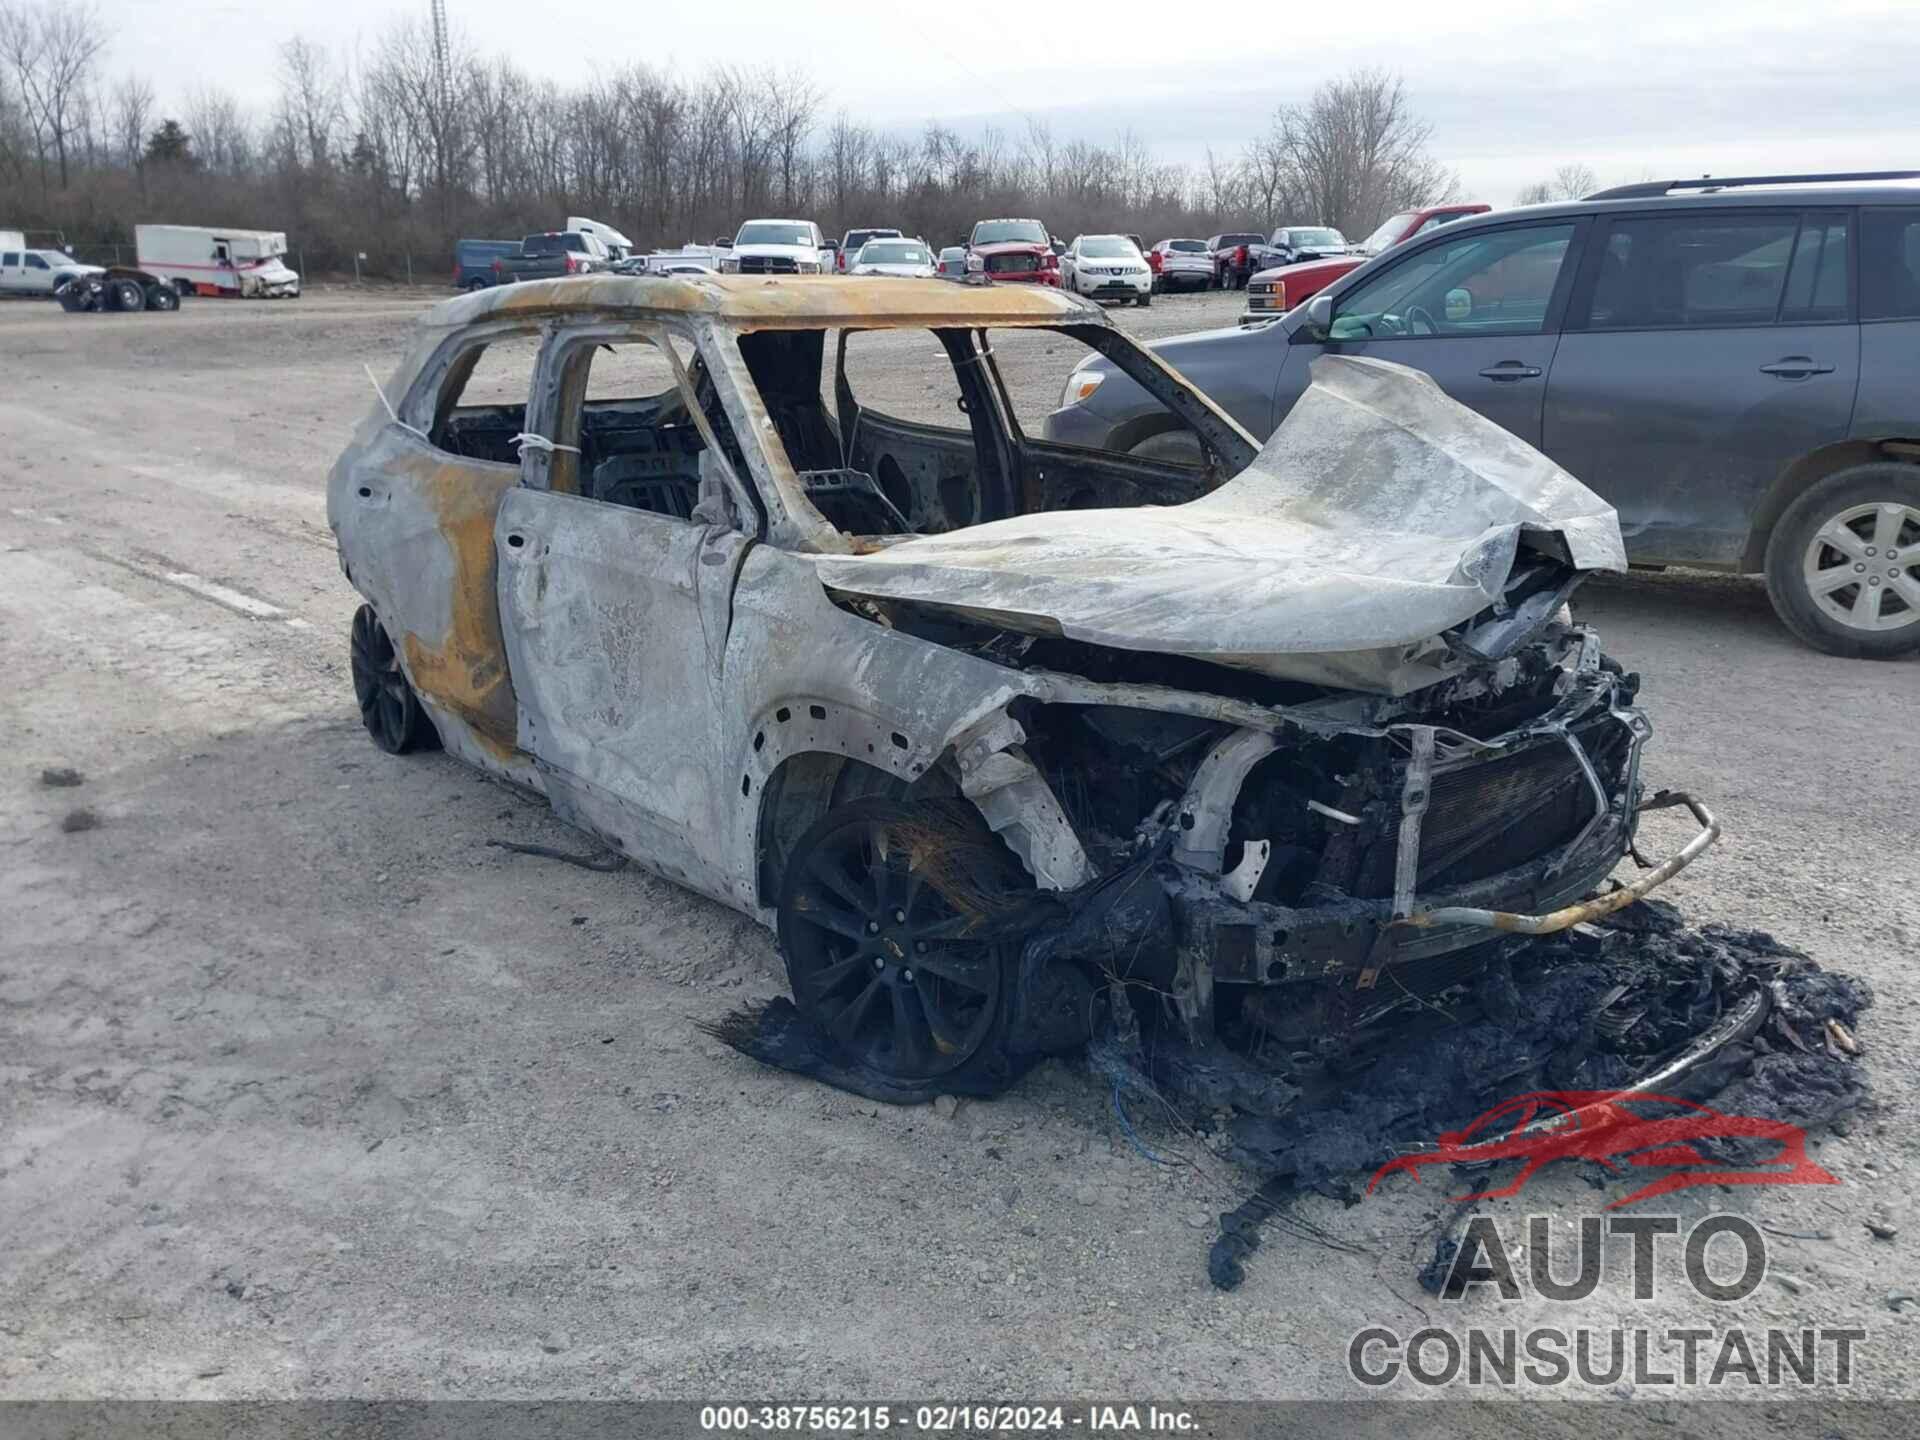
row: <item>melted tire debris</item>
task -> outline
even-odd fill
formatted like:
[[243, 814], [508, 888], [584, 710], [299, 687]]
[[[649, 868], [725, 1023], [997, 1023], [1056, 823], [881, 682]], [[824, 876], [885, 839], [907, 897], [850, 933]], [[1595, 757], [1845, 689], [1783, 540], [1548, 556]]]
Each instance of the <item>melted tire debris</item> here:
[[[1123, 1000], [1087, 1049], [1091, 1066], [1121, 1090], [1157, 1092], [1194, 1129], [1206, 1132], [1227, 1116], [1217, 1149], [1247, 1175], [1255, 1189], [1243, 1206], [1225, 1213], [1209, 1254], [1209, 1277], [1223, 1290], [1240, 1284], [1263, 1227], [1300, 1194], [1314, 1192], [1354, 1202], [1369, 1174], [1393, 1157], [1428, 1145], [1513, 1096], [1537, 1090], [1623, 1090], [1657, 1071], [1757, 986], [1767, 991], [1771, 1008], [1762, 1026], [1656, 1092], [1733, 1113], [1822, 1129], [1863, 1105], [1869, 1088], [1853, 1030], [1874, 999], [1867, 981], [1822, 967], [1764, 932], [1715, 924], [1689, 927], [1669, 904], [1649, 900], [1619, 913], [1592, 932], [1492, 944], [1486, 964], [1463, 983], [1321, 1037], [1310, 1054], [1241, 1053], [1219, 1044], [1197, 1052]], [[900, 1104], [920, 1099], [836, 1058], [834, 1045], [785, 999], [745, 1007], [701, 1029], [752, 1059], [878, 1100]], [[1427, 1270], [1444, 1274], [1449, 1240], [1443, 1233]], [[1734, 1160], [1739, 1141], [1712, 1141], [1706, 1147]]]

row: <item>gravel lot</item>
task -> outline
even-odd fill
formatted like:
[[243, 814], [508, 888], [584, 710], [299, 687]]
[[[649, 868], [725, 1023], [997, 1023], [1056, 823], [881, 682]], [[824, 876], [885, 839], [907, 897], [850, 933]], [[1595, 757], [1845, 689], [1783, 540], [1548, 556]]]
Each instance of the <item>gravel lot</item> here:
[[[596, 875], [483, 847], [489, 836], [569, 845], [545, 813], [441, 756], [393, 760], [369, 745], [352, 706], [344, 643], [353, 606], [324, 522], [324, 472], [370, 401], [363, 363], [386, 376], [426, 295], [319, 293], [293, 303], [190, 302], [177, 316], [67, 316], [47, 304], [0, 305], [0, 647], [7, 756], [0, 807], [0, 1394], [30, 1397], [924, 1395], [1353, 1396], [1344, 1347], [1360, 1326], [1461, 1322], [1413, 1283], [1446, 1189], [1402, 1185], [1349, 1209], [1315, 1198], [1298, 1212], [1356, 1252], [1275, 1228], [1239, 1293], [1213, 1292], [1203, 1268], [1212, 1214], [1244, 1197], [1207, 1154], [1151, 1129], [1149, 1143], [1195, 1154], [1189, 1168], [1151, 1166], [1124, 1141], [1100, 1085], [1075, 1066], [1049, 1064], [1003, 1101], [938, 1111], [885, 1108], [757, 1067], [699, 1035], [692, 1024], [784, 986], [769, 937], [720, 907], [639, 874]], [[1576, 605], [1644, 684], [1656, 728], [1647, 777], [1709, 798], [1729, 838], [1666, 892], [1694, 917], [1762, 927], [1878, 988], [1865, 1031], [1881, 1108], [1815, 1150], [1842, 1187], [1682, 1193], [1677, 1211], [1744, 1210], [1782, 1234], [1743, 1324], [1864, 1325], [1854, 1393], [1920, 1396], [1915, 1307], [1886, 1304], [1915, 1275], [1914, 954], [1920, 939], [1920, 665], [1843, 662], [1806, 651], [1775, 624], [1758, 581], [1673, 572], [1593, 582]], [[1685, 1293], [1636, 1306], [1616, 1264], [1581, 1323], [1730, 1323]], [[1003, 355], [1022, 407], [1049, 408], [1073, 355], [1064, 343], [1029, 336]], [[1117, 315], [1146, 337], [1225, 323], [1240, 297], [1203, 294]], [[873, 375], [891, 401], [940, 403], [932, 350], [897, 341]], [[1554, 1175], [1495, 1214], [1593, 1213], [1602, 1200], [1576, 1178]], [[1474, 1319], [1568, 1321], [1542, 1302], [1474, 1302]], [[1661, 815], [1646, 827], [1652, 846], [1675, 844], [1686, 826]], [[79, 789], [40, 784], [52, 765], [83, 772]], [[78, 807], [97, 827], [62, 830]]]

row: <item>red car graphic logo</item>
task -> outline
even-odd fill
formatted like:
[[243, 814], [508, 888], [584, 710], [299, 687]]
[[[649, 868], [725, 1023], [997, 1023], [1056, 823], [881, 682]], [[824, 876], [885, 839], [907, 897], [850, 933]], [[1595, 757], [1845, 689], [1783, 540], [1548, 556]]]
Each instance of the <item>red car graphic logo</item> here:
[[[1682, 1189], [1705, 1185], [1829, 1185], [1841, 1182], [1807, 1156], [1805, 1131], [1780, 1121], [1724, 1114], [1693, 1102], [1655, 1094], [1600, 1091], [1543, 1091], [1519, 1095], [1486, 1112], [1460, 1131], [1442, 1132], [1433, 1150], [1396, 1157], [1379, 1168], [1368, 1183], [1368, 1194], [1390, 1174], [1404, 1170], [1418, 1180], [1422, 1167], [1513, 1160], [1522, 1162], [1519, 1171], [1503, 1186], [1454, 1197], [1459, 1202], [1516, 1195], [1540, 1168], [1556, 1160], [1590, 1160], [1619, 1175], [1648, 1170], [1667, 1171], [1606, 1208], [1619, 1208]], [[1702, 1154], [1695, 1142], [1721, 1139], [1771, 1142], [1779, 1147], [1771, 1157], [1735, 1168]]]

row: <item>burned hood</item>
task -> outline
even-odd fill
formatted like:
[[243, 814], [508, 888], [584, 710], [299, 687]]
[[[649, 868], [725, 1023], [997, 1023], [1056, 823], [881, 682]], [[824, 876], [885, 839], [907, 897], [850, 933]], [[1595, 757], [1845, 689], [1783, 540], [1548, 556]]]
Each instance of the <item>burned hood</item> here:
[[932, 604], [1017, 632], [1058, 635], [1122, 649], [1184, 655], [1293, 679], [1396, 694], [1432, 680], [1443, 648], [1435, 638], [1493, 605], [1521, 559], [1556, 559], [1578, 570], [1625, 570], [1626, 562], [1615, 510], [1536, 450], [1444, 394], [1428, 376], [1396, 364], [1365, 358], [1323, 357], [1313, 364], [1312, 383], [1250, 467], [1202, 499], [1176, 506], [1046, 512], [903, 541], [872, 554], [815, 556], [822, 582], [843, 593]]

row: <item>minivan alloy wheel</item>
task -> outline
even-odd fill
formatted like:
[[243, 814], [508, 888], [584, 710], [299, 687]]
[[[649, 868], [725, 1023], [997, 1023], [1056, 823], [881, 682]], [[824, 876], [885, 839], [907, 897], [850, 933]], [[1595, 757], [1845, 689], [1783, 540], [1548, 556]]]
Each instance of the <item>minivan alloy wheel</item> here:
[[1832, 516], [1814, 535], [1805, 549], [1802, 566], [1806, 588], [1822, 611], [1839, 624], [1877, 633], [1920, 623], [1920, 507], [1896, 502], [1879, 502], [1852, 506]]

